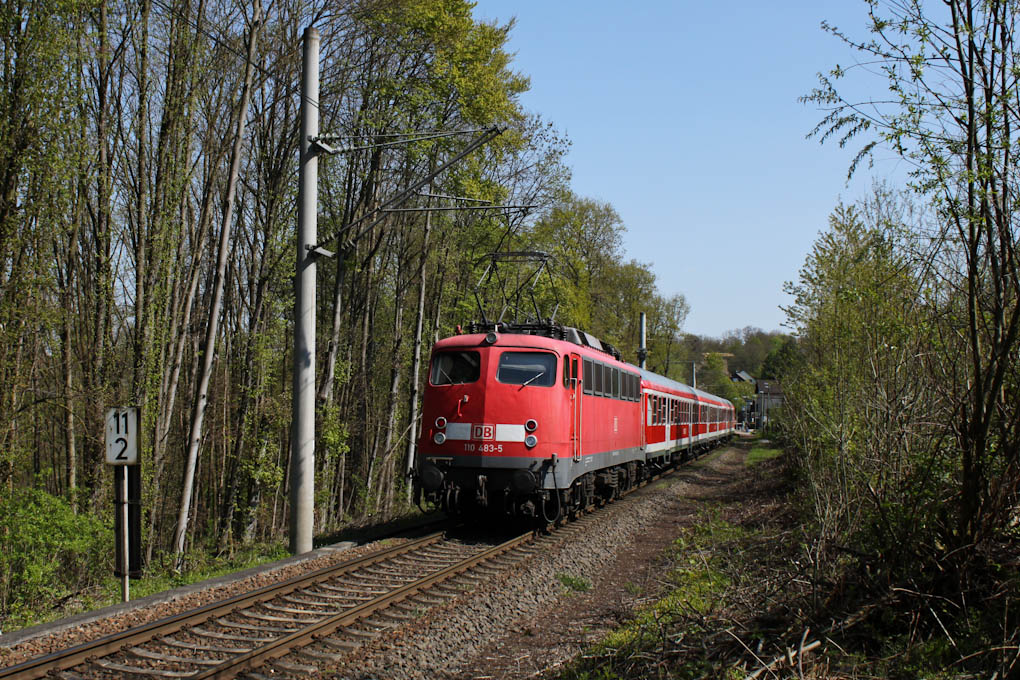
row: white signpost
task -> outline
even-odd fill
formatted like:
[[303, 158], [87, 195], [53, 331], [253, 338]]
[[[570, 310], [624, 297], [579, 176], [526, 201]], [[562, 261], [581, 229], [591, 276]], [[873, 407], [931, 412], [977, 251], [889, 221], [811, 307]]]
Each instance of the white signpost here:
[[140, 419], [137, 407], [109, 408], [106, 413], [106, 463], [117, 467], [115, 474], [115, 483], [120, 483], [121, 493], [121, 535], [122, 561], [121, 565], [122, 577], [122, 601], [129, 602], [129, 554], [128, 477], [126, 465], [138, 465], [138, 447]]

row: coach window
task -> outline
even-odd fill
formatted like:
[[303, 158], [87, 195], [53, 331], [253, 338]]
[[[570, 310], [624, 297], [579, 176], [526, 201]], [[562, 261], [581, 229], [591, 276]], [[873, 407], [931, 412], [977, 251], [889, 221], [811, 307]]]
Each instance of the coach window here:
[[583, 373], [582, 378], [583, 392], [586, 394], [592, 394], [593, 382], [593, 370], [592, 361], [588, 359], [583, 359]]
[[620, 373], [619, 368], [612, 368], [613, 382], [613, 398], [619, 399], [621, 395], [620, 392]]
[[497, 374], [497, 382], [515, 385], [553, 386], [555, 382], [557, 356], [546, 352], [504, 352], [500, 356]]
[[480, 375], [480, 354], [476, 351], [448, 351], [439, 353], [433, 357], [430, 381], [435, 386], [472, 383], [478, 380]]
[[563, 386], [568, 389], [570, 386], [571, 373], [570, 372], [570, 361], [569, 357], [564, 357], [563, 362]]
[[595, 395], [602, 397], [604, 385], [604, 380], [603, 365], [595, 361], [593, 367], [595, 380], [594, 387]]

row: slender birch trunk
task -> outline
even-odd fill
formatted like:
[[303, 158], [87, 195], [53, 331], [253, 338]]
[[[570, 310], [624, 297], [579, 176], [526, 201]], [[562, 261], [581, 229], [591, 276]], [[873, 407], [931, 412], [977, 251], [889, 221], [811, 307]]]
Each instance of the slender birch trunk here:
[[243, 139], [252, 89], [255, 52], [261, 21], [261, 0], [256, 0], [245, 65], [244, 87], [241, 99], [231, 160], [227, 191], [217, 253], [217, 267], [205, 341], [203, 360], [191, 421], [188, 440], [189, 444], [182, 495], [175, 536], [174, 549], [179, 561], [183, 556], [187, 534], [190, 509], [205, 412], [208, 402], [208, 392], [218, 332], [231, 230]]

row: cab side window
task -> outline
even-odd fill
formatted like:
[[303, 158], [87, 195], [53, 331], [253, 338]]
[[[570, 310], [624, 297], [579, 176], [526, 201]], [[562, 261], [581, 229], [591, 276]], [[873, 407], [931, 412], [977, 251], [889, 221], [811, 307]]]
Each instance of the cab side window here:
[[433, 358], [430, 376], [430, 383], [436, 386], [471, 383], [477, 381], [480, 376], [480, 354], [476, 351], [448, 351], [435, 354]]

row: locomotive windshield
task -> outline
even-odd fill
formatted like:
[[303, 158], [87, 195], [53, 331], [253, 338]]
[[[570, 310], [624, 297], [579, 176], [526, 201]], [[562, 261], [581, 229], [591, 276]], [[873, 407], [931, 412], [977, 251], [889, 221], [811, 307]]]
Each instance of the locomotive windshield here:
[[554, 384], [557, 373], [556, 369], [557, 361], [556, 355], [545, 352], [504, 352], [500, 357], [497, 375], [497, 380], [503, 384], [549, 386]]
[[477, 381], [480, 375], [480, 354], [476, 351], [450, 351], [436, 354], [433, 359], [430, 381], [432, 385], [443, 385], [471, 383]]

